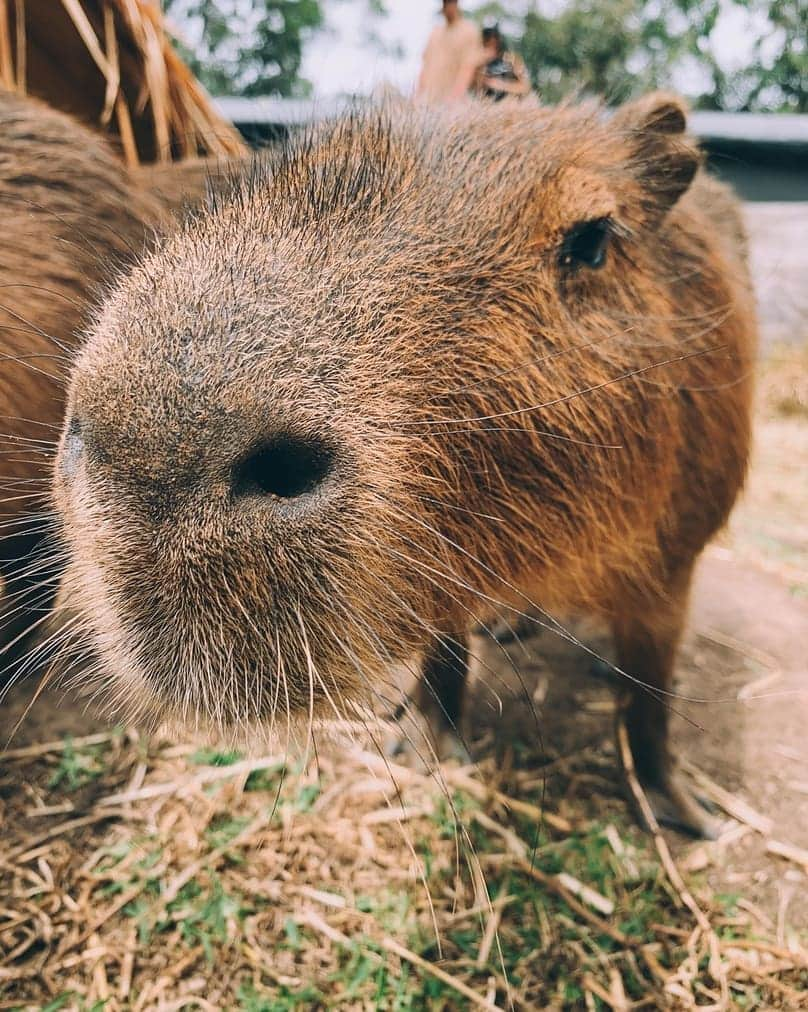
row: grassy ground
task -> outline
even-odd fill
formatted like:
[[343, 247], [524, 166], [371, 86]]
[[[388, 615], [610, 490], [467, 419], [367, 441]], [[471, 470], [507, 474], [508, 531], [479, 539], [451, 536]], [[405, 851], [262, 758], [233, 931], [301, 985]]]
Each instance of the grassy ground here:
[[579, 1008], [802, 1007], [808, 987], [808, 962], [795, 937], [777, 939], [762, 914], [739, 895], [713, 895], [692, 871], [688, 880], [707, 926], [701, 928], [663, 869], [652, 840], [635, 828], [614, 776], [613, 759], [591, 749], [536, 769], [534, 756], [513, 752], [500, 764], [485, 763], [475, 773], [446, 767], [442, 784], [353, 748], [338, 759], [320, 758], [320, 774], [290, 770], [276, 757], [250, 760], [112, 733], [24, 748], [5, 755], [0, 783], [8, 826], [0, 869], [1, 1008], [55, 1009], [240, 1009], [251, 1012], [325, 1008], [358, 1009]]

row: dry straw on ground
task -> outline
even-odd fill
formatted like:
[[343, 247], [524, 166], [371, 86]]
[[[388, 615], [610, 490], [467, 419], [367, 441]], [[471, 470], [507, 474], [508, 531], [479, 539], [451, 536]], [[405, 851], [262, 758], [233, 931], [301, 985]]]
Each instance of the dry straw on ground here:
[[0, 85], [23, 94], [30, 94], [105, 130], [117, 138], [129, 165], [201, 155], [231, 156], [246, 150], [236, 130], [219, 116], [206, 93], [173, 48], [167, 34], [160, 6], [155, 0], [0, 0]]
[[[807, 1007], [808, 955], [794, 937], [777, 937], [753, 905], [727, 907], [694, 884], [683, 885], [657, 830], [662, 866], [649, 840], [633, 828], [614, 779], [613, 759], [589, 750], [536, 768], [535, 757], [469, 769], [445, 767], [437, 779], [386, 762], [378, 753], [351, 746], [319, 754], [319, 770], [293, 771], [280, 756], [250, 759], [141, 740], [119, 732], [10, 750], [0, 761], [4, 830], [0, 853], [0, 1008], [101, 1010], [238, 1009], [261, 1012], [289, 1009], [796, 1008]], [[545, 776], [552, 777], [554, 801], [543, 797]]]

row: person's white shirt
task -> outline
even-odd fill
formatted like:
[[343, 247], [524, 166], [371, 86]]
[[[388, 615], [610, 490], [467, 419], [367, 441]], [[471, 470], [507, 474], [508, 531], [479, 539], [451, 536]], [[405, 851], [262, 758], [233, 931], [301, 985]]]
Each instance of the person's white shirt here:
[[424, 53], [416, 95], [429, 102], [446, 102], [459, 97], [465, 70], [481, 48], [481, 37], [479, 28], [472, 22], [460, 16], [451, 24], [444, 22], [433, 28]]

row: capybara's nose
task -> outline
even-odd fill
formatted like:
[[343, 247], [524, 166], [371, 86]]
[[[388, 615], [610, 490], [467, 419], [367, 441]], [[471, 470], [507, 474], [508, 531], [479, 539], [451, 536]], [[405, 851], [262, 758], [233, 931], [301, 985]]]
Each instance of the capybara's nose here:
[[249, 454], [239, 460], [232, 469], [232, 494], [234, 499], [265, 497], [286, 500], [294, 500], [313, 495], [319, 491], [333, 472], [335, 463], [335, 452], [322, 440], [316, 437], [285, 434], [271, 437], [253, 447]]

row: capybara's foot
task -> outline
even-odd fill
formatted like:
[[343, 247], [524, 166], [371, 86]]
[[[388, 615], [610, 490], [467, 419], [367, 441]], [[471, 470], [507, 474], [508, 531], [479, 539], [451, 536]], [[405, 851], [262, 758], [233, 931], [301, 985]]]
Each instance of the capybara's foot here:
[[[708, 809], [708, 802], [694, 792], [682, 778], [669, 750], [667, 712], [656, 697], [641, 694], [628, 699], [622, 710], [628, 717], [625, 724], [619, 715], [616, 728], [616, 745], [621, 764], [632, 788], [639, 782], [657, 822], [701, 838], [715, 839], [720, 835], [721, 823]], [[632, 791], [642, 822], [650, 829], [649, 820], [636, 793]]]
[[424, 713], [411, 707], [399, 718], [385, 745], [385, 751], [388, 756], [411, 767], [425, 772], [434, 768], [438, 763], [452, 759], [463, 765], [471, 763], [469, 752], [458, 730], [450, 725], [441, 713]]
[[708, 810], [708, 802], [690, 789], [677, 773], [668, 773], [663, 786], [656, 784], [642, 785], [657, 822], [700, 838], [714, 840], [719, 837], [723, 822]]

